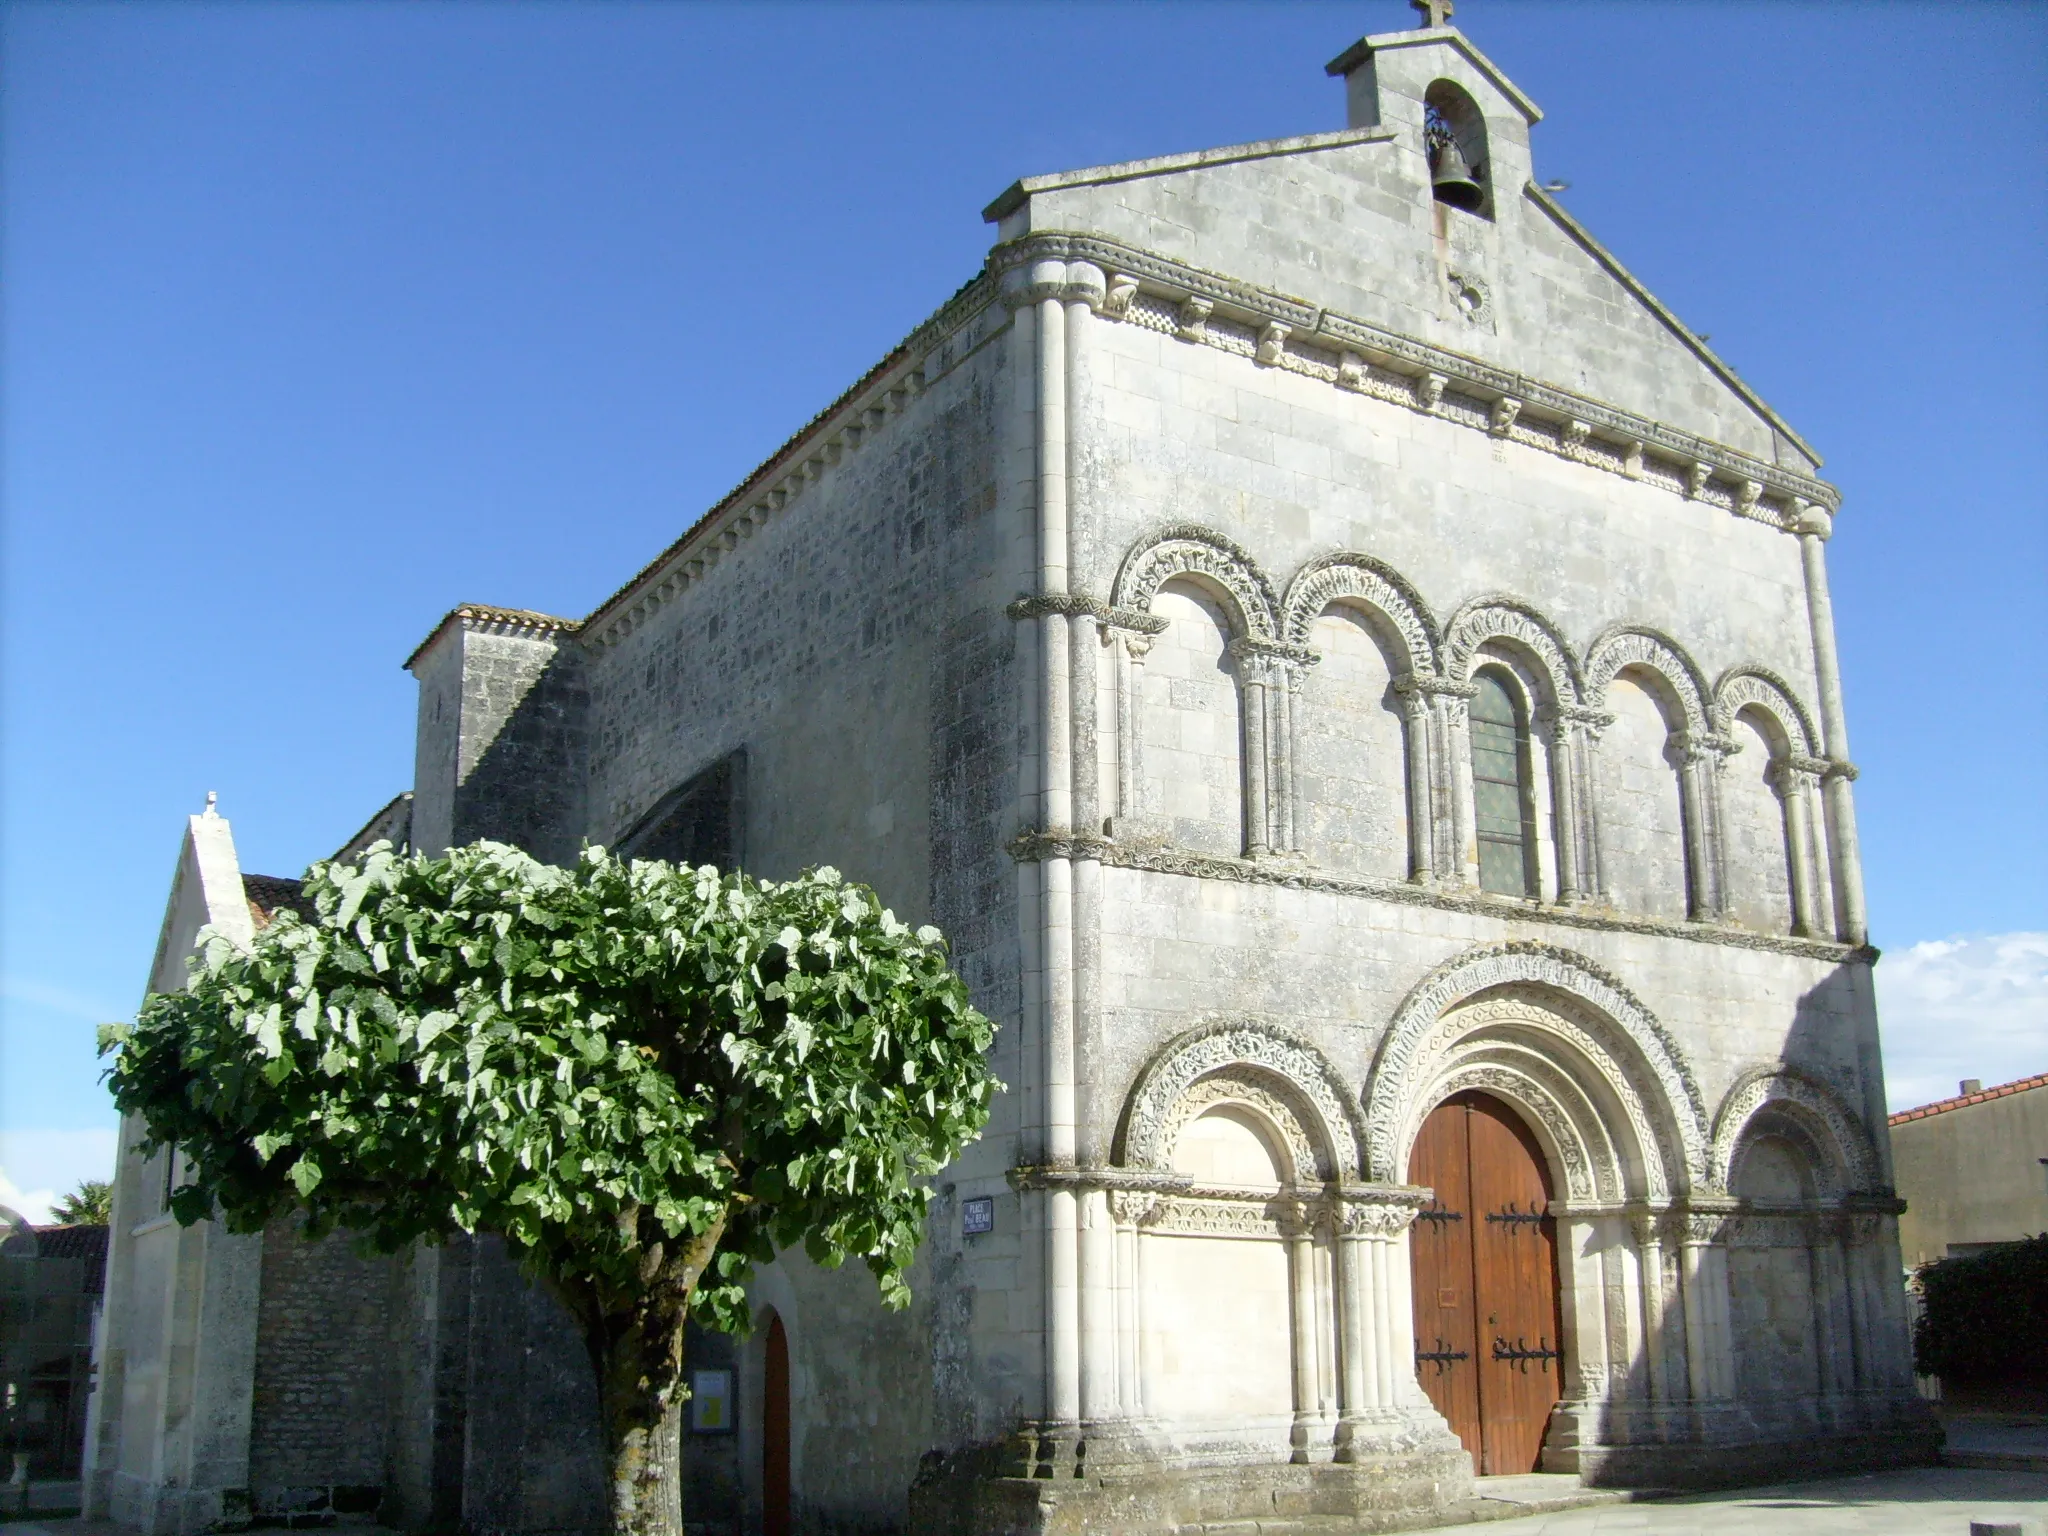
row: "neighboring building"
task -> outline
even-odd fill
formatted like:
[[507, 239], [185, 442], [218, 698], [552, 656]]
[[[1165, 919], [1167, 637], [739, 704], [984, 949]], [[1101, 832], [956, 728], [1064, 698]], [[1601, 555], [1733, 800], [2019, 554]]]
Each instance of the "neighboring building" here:
[[1985, 1089], [1979, 1080], [1964, 1080], [1957, 1096], [1889, 1116], [1897, 1188], [1908, 1207], [1898, 1223], [1903, 1261], [1911, 1267], [2048, 1232], [2048, 1072]]
[[79, 1477], [91, 1387], [94, 1338], [102, 1307], [109, 1228], [91, 1224], [32, 1226], [14, 1212], [0, 1208], [0, 1428], [14, 1449], [28, 1452], [27, 1474], [32, 1481], [65, 1481]]
[[[729, 1530], [1149, 1530], [1297, 1512], [1412, 1521], [1468, 1495], [1473, 1474], [1549, 1468], [1604, 1483], [1696, 1483], [1930, 1460], [1937, 1436], [1911, 1386], [1879, 1047], [1824, 550], [1839, 499], [1810, 448], [1537, 184], [1529, 152], [1537, 108], [1453, 28], [1370, 37], [1342, 55], [1347, 129], [1025, 180], [996, 199], [987, 269], [586, 620], [464, 605], [408, 659], [421, 688], [414, 798], [387, 830], [426, 851], [491, 836], [564, 861], [584, 842], [783, 875], [826, 861], [874, 884], [906, 918], [939, 923], [997, 1038], [1002, 1096], [986, 1135], [942, 1178], [909, 1312], [884, 1312], [867, 1277], [787, 1257], [758, 1274], [756, 1335], [692, 1361], [733, 1371], [736, 1436], [695, 1439], [691, 1520]], [[529, 1531], [602, 1524], [591, 1383], [567, 1323], [484, 1242], [383, 1260], [163, 1223], [160, 1170], [122, 1168], [96, 1509], [154, 1530], [194, 1530], [227, 1514], [378, 1508], [387, 1524]], [[254, 931], [223, 822], [195, 817], [154, 984], [168, 986], [203, 913], [233, 935]]]

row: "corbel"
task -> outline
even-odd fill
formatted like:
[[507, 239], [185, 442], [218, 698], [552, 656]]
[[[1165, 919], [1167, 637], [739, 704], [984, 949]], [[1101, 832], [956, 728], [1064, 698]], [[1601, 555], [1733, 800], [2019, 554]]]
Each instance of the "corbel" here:
[[1284, 355], [1286, 343], [1292, 328], [1275, 320], [1266, 324], [1260, 334], [1255, 359], [1258, 364], [1269, 367], [1279, 365]]
[[1191, 295], [1180, 305], [1178, 339], [1198, 343], [1207, 340], [1206, 322], [1214, 309], [1214, 302], [1199, 295]]
[[1509, 437], [1523, 402], [1513, 397], [1503, 396], [1492, 405], [1489, 420], [1489, 431], [1493, 436], [1503, 438]]

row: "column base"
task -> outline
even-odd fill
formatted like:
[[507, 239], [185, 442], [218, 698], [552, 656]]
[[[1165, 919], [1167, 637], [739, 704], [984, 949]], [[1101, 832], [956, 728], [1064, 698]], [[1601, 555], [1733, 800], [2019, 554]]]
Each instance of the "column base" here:
[[1120, 1536], [1171, 1536], [1185, 1528], [1222, 1521], [1340, 1518], [1358, 1533], [1407, 1529], [1439, 1521], [1473, 1494], [1471, 1458], [1448, 1432], [1407, 1416], [1389, 1415], [1387, 1423], [1350, 1421], [1337, 1427], [1344, 1461], [1214, 1459], [1214, 1439], [1207, 1454], [1182, 1448], [1181, 1437], [1162, 1426], [1136, 1422], [1095, 1425], [1024, 1425], [1000, 1443], [928, 1456], [910, 1493], [910, 1536], [1071, 1536], [1113, 1532]]
[[1736, 1399], [1632, 1404], [1561, 1402], [1554, 1412], [1541, 1463], [1545, 1472], [1573, 1472], [1593, 1487], [1701, 1488], [1796, 1480], [1937, 1463], [1943, 1434], [1932, 1414], [1916, 1396], [1845, 1394], [1838, 1396], [1788, 1396], [1765, 1403]]

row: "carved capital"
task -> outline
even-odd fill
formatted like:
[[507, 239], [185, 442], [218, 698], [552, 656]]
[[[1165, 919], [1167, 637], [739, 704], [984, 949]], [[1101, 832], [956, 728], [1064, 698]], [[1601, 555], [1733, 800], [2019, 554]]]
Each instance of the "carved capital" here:
[[1468, 700], [1478, 695], [1478, 684], [1467, 681], [1438, 675], [1409, 672], [1396, 679], [1393, 685], [1398, 694], [1429, 698]]
[[1790, 525], [1795, 533], [1803, 537], [1814, 537], [1824, 541], [1831, 537], [1834, 515], [1825, 507], [1813, 502], [1795, 498], [1791, 504], [1792, 510]]
[[1108, 1192], [1108, 1204], [1113, 1221], [1120, 1226], [1145, 1226], [1156, 1220], [1159, 1213], [1161, 1196], [1153, 1191], [1119, 1189]]

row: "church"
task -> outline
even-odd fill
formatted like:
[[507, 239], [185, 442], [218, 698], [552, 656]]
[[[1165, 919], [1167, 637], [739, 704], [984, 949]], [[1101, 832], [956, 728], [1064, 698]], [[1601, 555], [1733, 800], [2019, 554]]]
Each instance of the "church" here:
[[[384, 838], [427, 852], [490, 837], [563, 862], [584, 843], [783, 876], [826, 862], [870, 883], [908, 920], [938, 923], [997, 1038], [1002, 1095], [985, 1136], [940, 1178], [908, 1313], [885, 1312], [868, 1277], [785, 1256], [759, 1273], [751, 1337], [693, 1336], [688, 1524], [702, 1532], [1165, 1533], [1257, 1518], [1260, 1530], [1386, 1529], [1457, 1516], [1491, 1478], [1547, 1471], [1597, 1487], [1684, 1487], [1932, 1460], [1940, 1437], [1913, 1390], [1849, 752], [1824, 554], [1841, 502], [1810, 446], [1545, 190], [1531, 162], [1538, 109], [1436, 4], [1417, 29], [1364, 38], [1327, 65], [1346, 102], [1343, 129], [1021, 179], [994, 199], [985, 269], [594, 612], [579, 620], [466, 603], [406, 661], [420, 688], [415, 782], [341, 852]], [[123, 1163], [88, 1474], [90, 1510], [150, 1534], [371, 1519], [406, 1530], [584, 1531], [604, 1523], [592, 1386], [573, 1331], [487, 1237], [377, 1260], [280, 1230], [244, 1238], [163, 1215], [172, 1160]], [[242, 875], [225, 820], [210, 810], [190, 825], [152, 984], [174, 987], [200, 923], [247, 936], [295, 898], [294, 882]]]

